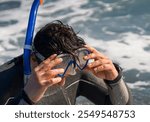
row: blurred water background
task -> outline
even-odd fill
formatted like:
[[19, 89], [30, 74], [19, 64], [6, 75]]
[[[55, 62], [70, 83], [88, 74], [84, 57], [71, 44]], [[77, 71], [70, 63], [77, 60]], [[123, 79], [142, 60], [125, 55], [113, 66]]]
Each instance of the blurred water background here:
[[[60, 20], [72, 26], [87, 43], [93, 46], [100, 51], [109, 57], [114, 61], [119, 63], [123, 67], [124, 71], [124, 77], [132, 92], [134, 100], [134, 104], [150, 104], [150, 44], [150, 0], [45, 0], [44, 5], [39, 8], [35, 32], [37, 32], [39, 28], [46, 24], [46, 23], [51, 22], [54, 20]], [[30, 8], [33, 0], [0, 0], [0, 65], [7, 61], [21, 54], [22, 54], [26, 31]], [[77, 99], [79, 102], [84, 101], [84, 98]]]

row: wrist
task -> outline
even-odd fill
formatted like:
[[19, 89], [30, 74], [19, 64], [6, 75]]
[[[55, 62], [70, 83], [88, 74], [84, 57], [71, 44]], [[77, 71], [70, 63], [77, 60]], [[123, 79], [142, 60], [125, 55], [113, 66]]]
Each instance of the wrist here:
[[112, 81], [116, 79], [118, 77], [119, 73], [117, 69], [115, 67], [115, 65], [113, 69], [109, 74], [109, 79], [106, 79]]
[[122, 77], [122, 69], [118, 64], [114, 63], [113, 63], [116, 69], [117, 73], [117, 74], [113, 80], [108, 80], [104, 79], [104, 81], [108, 84], [114, 84], [120, 81]]
[[42, 99], [43, 96], [48, 87], [49, 86], [44, 86], [43, 84], [43, 86], [40, 84], [41, 80], [40, 82], [38, 78], [37, 78], [35, 73], [32, 73], [27, 83], [24, 88], [24, 90], [28, 96], [30, 100], [34, 102], [35, 103], [36, 103], [41, 99]]
[[30, 105], [36, 104], [28, 97], [28, 96], [26, 92], [24, 91], [26, 90], [22, 90], [21, 95], [21, 97], [24, 101]]
[[28, 81], [28, 83], [24, 88], [24, 90], [29, 98], [29, 99], [35, 103], [36, 103], [41, 100], [43, 96], [47, 89], [47, 87], [43, 87], [36, 84], [32, 85], [34, 84], [30, 84]]

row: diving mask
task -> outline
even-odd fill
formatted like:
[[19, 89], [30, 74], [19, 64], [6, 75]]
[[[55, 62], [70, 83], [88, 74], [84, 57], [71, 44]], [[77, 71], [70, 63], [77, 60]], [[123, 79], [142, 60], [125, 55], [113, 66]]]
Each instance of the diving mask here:
[[[90, 60], [84, 60], [84, 56], [88, 55], [89, 54], [91, 53], [85, 48], [80, 48], [76, 50], [74, 51], [76, 52], [74, 52], [77, 57], [75, 60], [71, 54], [61, 54], [56, 57], [61, 58], [64, 60], [61, 63], [54, 67], [53, 68], [53, 69], [62, 68], [64, 69], [64, 73], [60, 74], [57, 75], [60, 77], [64, 77], [66, 75], [75, 75], [76, 73], [76, 69], [78, 68], [79, 70], [83, 70], [87, 65], [89, 61]], [[44, 56], [43, 56], [38, 52], [35, 50], [35, 47], [34, 50], [36, 56], [42, 61], [45, 59]]]

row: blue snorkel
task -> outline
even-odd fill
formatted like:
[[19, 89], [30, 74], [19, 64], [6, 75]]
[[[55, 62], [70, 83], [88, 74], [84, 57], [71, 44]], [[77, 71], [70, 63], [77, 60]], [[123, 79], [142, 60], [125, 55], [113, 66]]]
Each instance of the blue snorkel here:
[[25, 83], [27, 82], [29, 77], [31, 73], [31, 70], [30, 57], [32, 49], [32, 43], [34, 31], [35, 24], [36, 22], [36, 18], [39, 5], [43, 3], [43, 0], [34, 0], [33, 4], [32, 5], [31, 11], [30, 12], [30, 16], [29, 18], [27, 31], [26, 36], [24, 48], [23, 60], [24, 62], [23, 61], [24, 65], [24, 83]]

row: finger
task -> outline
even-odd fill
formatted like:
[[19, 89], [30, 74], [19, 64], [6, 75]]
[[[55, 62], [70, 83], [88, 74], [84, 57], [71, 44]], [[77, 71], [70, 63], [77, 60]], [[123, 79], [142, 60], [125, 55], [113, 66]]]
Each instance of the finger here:
[[57, 83], [61, 86], [64, 86], [65, 82], [65, 79], [67, 78], [63, 77], [61, 82]]
[[39, 70], [40, 71], [46, 71], [50, 70], [55, 66], [61, 63], [63, 60], [62, 58], [56, 58], [55, 56], [55, 59], [51, 61], [47, 64], [46, 63], [44, 64], [43, 65]]
[[61, 63], [63, 60], [62, 58], [56, 58], [50, 62], [48, 66], [50, 69]]
[[105, 58], [105, 56], [97, 50], [94, 48], [88, 45], [85, 45], [85, 46], [91, 53], [95, 53], [99, 55], [99, 57], [104, 58]]
[[91, 53], [83, 57], [85, 60], [93, 59], [97, 59], [97, 55], [95, 53]]
[[57, 54], [53, 54], [55, 55], [52, 55], [41, 63], [42, 67], [41, 65], [41, 69], [43, 67], [47, 67], [52, 61], [56, 59]]
[[57, 54], [54, 54], [50, 56], [49, 59], [50, 60], [52, 60], [57, 57]]
[[97, 73], [103, 71], [108, 71], [112, 69], [112, 65], [108, 64], [103, 64], [105, 65], [101, 65], [95, 68], [94, 67], [94, 72]]
[[45, 64], [48, 64], [53, 60], [56, 58], [57, 54], [54, 54], [52, 55], [42, 62]]
[[62, 78], [60, 77], [55, 77], [57, 78], [52, 78], [48, 80], [44, 80], [46, 81], [42, 84], [45, 86], [51, 86], [58, 83], [62, 81]]
[[57, 76], [59, 74], [63, 74], [64, 73], [64, 69], [60, 68], [61, 69], [54, 69], [49, 71], [43, 72], [43, 75], [41, 72], [42, 77], [43, 77], [48, 80], [49, 78], [53, 78]]
[[45, 65], [50, 63], [50, 61], [54, 59], [55, 57], [56, 59], [57, 54], [54, 54], [52, 55], [41, 63], [40, 65], [35, 68], [35, 71], [37, 71], [44, 67]]
[[50, 82], [51, 84], [52, 85], [60, 83], [62, 80], [62, 78], [60, 77], [55, 77], [57, 78], [52, 78]]
[[110, 61], [106, 59], [100, 59], [102, 60], [97, 60], [93, 62], [88, 64], [89, 69], [90, 68], [94, 68], [100, 66], [98, 65], [106, 64], [110, 63]]

